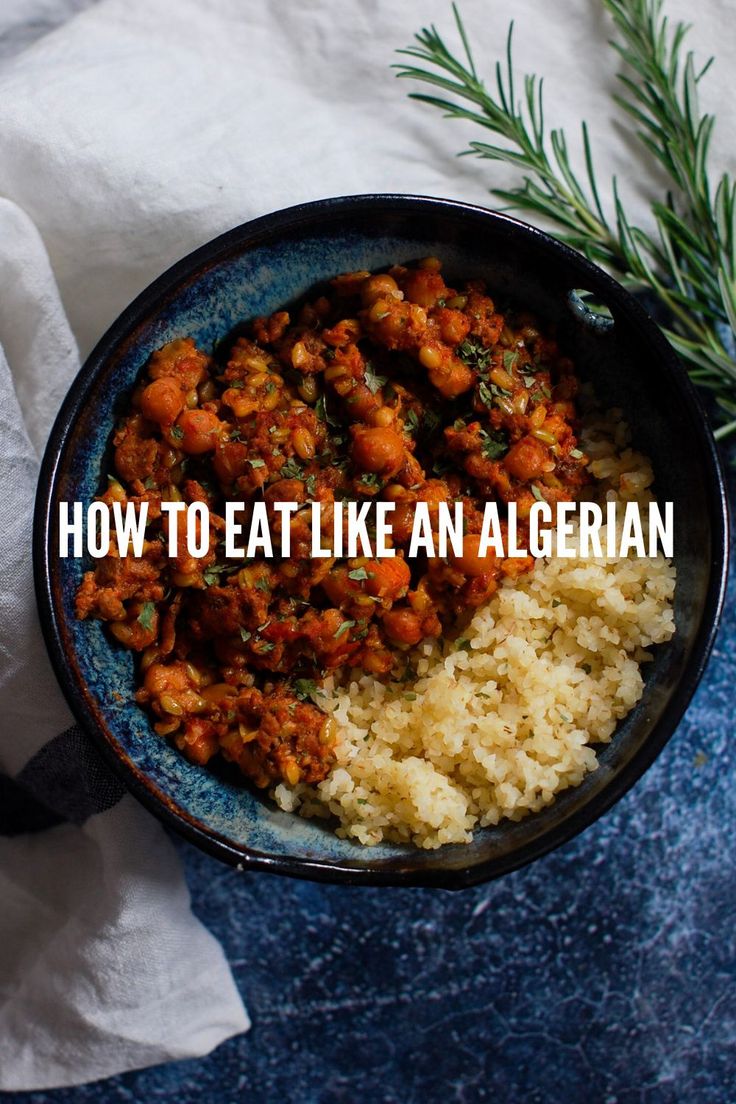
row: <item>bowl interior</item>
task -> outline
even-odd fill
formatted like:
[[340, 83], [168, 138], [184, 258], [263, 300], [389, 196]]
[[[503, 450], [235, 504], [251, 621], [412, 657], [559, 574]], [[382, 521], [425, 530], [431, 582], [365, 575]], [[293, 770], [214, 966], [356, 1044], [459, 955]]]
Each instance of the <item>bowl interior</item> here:
[[[133, 304], [94, 351], [56, 425], [43, 495], [48, 526], [48, 591], [52, 625], [47, 627], [56, 664], [76, 711], [88, 728], [97, 728], [138, 794], [220, 857], [316, 875], [458, 884], [482, 879], [528, 860], [590, 822], [631, 784], [671, 733], [696, 683], [716, 611], [723, 538], [716, 463], [685, 376], [646, 314], [610, 279], [576, 255], [512, 220], [471, 208], [434, 201], [384, 199], [308, 205], [235, 230], [176, 266]], [[470, 846], [447, 846], [434, 853], [391, 845], [365, 849], [337, 837], [329, 827], [282, 812], [247, 787], [190, 764], [151, 728], [147, 717], [132, 701], [133, 657], [110, 642], [99, 622], [76, 622], [72, 597], [87, 563], [56, 557], [58, 501], [92, 500], [111, 466], [109, 441], [114, 424], [150, 353], [171, 338], [188, 334], [207, 349], [243, 320], [272, 312], [338, 272], [377, 268], [433, 254], [441, 257], [449, 277], [483, 277], [500, 303], [508, 300], [527, 306], [556, 328], [581, 377], [590, 379], [601, 402], [622, 407], [637, 446], [653, 459], [658, 497], [674, 501], [677, 584], [675, 607], [677, 633], [647, 667], [645, 696], [600, 753], [600, 767], [577, 788], [563, 792], [549, 808], [525, 820], [479, 831]], [[588, 290], [609, 307], [613, 321], [600, 323], [581, 308], [574, 289]]]

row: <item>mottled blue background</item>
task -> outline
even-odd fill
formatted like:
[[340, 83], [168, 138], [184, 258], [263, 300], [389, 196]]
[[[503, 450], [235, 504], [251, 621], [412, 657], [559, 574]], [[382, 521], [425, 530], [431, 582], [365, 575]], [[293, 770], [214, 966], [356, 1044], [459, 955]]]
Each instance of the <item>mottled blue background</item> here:
[[[495, 884], [458, 893], [320, 886], [262, 875], [243, 876], [181, 843], [196, 912], [222, 941], [254, 1022], [250, 1034], [228, 1041], [207, 1059], [166, 1065], [76, 1089], [5, 1096], [29, 1104], [106, 1104], [169, 1101], [179, 1104], [292, 1104], [470, 1102], [487, 1100], [529, 1104], [730, 1104], [736, 1100], [736, 812], [733, 649], [736, 644], [736, 584], [732, 573], [723, 624], [705, 678], [679, 730], [652, 769], [611, 813], [566, 847]], [[732, 502], [736, 501], [736, 473], [730, 468]]]

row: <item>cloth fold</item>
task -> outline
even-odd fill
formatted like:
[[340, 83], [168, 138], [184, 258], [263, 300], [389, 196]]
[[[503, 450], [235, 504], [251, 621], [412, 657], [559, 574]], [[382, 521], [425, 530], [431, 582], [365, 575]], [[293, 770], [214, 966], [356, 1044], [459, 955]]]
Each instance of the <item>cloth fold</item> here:
[[79, 365], [76, 344], [62, 309], [46, 251], [35, 227], [15, 204], [0, 199], [0, 576], [0, 801], [0, 1090], [33, 1089], [71, 1085], [149, 1064], [206, 1053], [228, 1036], [248, 1029], [249, 1022], [220, 946], [193, 916], [178, 857], [162, 829], [125, 791], [73, 720], [55, 680], [46, 655], [35, 608], [30, 551], [33, 506], [40, 454], [52, 417]]
[[[330, 195], [392, 190], [445, 196], [491, 205], [488, 186], [508, 187], [517, 175], [496, 163], [454, 157], [478, 129], [440, 119], [438, 112], [407, 100], [410, 84], [396, 82], [389, 67], [420, 26], [434, 22], [457, 48], [448, 0], [66, 0], [9, 0], [0, 10], [0, 36], [19, 16], [56, 23], [60, 6], [80, 13], [15, 56], [0, 63], [0, 552], [0, 1089], [31, 1089], [74, 1084], [156, 1062], [203, 1053], [249, 1024], [221, 950], [193, 916], [177, 859], [162, 829], [120, 788], [73, 722], [53, 677], [42, 643], [32, 591], [30, 540], [34, 486], [46, 434], [80, 359], [132, 297], [173, 261], [227, 228], [279, 207]], [[590, 123], [601, 190], [614, 172], [633, 220], [648, 226], [647, 201], [664, 190], [653, 166], [613, 122], [617, 58], [605, 44], [612, 30], [602, 6], [573, 0], [514, 0], [513, 5], [463, 0], [461, 7], [482, 70], [492, 82], [494, 61], [503, 54], [508, 20], [515, 17], [518, 70], [545, 74], [548, 120], [565, 128], [572, 143], [583, 111]], [[729, 139], [736, 121], [736, 99], [717, 95], [736, 57], [736, 28], [728, 0], [705, 0], [698, 8], [692, 44], [704, 56], [717, 51], [719, 64], [701, 87], [705, 105], [718, 110], [715, 169], [735, 167]], [[692, 16], [686, 0], [667, 0], [672, 19]]]

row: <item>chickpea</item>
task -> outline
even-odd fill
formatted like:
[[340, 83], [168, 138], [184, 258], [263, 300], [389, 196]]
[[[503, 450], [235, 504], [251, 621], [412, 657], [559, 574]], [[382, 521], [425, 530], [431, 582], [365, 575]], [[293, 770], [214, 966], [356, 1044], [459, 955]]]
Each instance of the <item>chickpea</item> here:
[[468, 335], [471, 323], [469, 318], [459, 310], [444, 309], [440, 313], [439, 322], [442, 339], [449, 344], [454, 345], [460, 344]]
[[375, 473], [388, 477], [394, 476], [400, 469], [404, 461], [404, 445], [400, 436], [391, 428], [377, 427], [370, 428], [360, 427], [356, 431], [352, 449], [352, 456], [354, 464], [362, 471]]
[[394, 420], [394, 414], [390, 407], [386, 406], [380, 406], [372, 412], [369, 416], [371, 422], [374, 426], [386, 428], [392, 425]]
[[[389, 408], [380, 406], [380, 396], [373, 393], [367, 385], [359, 381], [350, 380], [350, 387], [345, 391], [346, 409], [346, 415], [352, 421], [368, 421], [376, 425], [385, 425], [383, 415], [376, 421], [374, 415]], [[334, 388], [338, 394], [340, 389], [339, 384]], [[392, 416], [389, 421], [393, 420]]]
[[219, 480], [224, 484], [229, 484], [245, 473], [248, 459], [248, 448], [243, 442], [235, 441], [220, 441], [217, 445], [213, 463], [215, 472]]
[[202, 454], [215, 449], [223, 429], [223, 425], [214, 413], [201, 409], [184, 411], [177, 420], [177, 427], [181, 430], [180, 447], [186, 454]]
[[526, 436], [513, 445], [503, 460], [504, 466], [510, 475], [523, 482], [540, 477], [543, 473], [545, 464], [549, 459], [549, 452], [542, 442], [531, 436]]
[[411, 579], [411, 571], [405, 560], [399, 557], [373, 560], [365, 564], [368, 577], [365, 583], [365, 591], [372, 596], [393, 602], [404, 595], [408, 589]]
[[404, 285], [406, 298], [412, 303], [427, 309], [434, 308], [438, 301], [443, 298], [447, 291], [444, 281], [438, 271], [433, 271], [428, 268], [409, 271]]
[[461, 556], [457, 557], [453, 555], [452, 560], [456, 567], [465, 575], [472, 578], [488, 574], [493, 570], [496, 558], [491, 550], [484, 554], [480, 555], [480, 534], [466, 534], [463, 539], [463, 551]]
[[388, 274], [370, 276], [363, 284], [361, 290], [361, 298], [364, 307], [370, 307], [379, 297], [390, 296], [396, 297], [398, 290], [398, 286], [395, 280]]
[[453, 399], [467, 391], [474, 385], [474, 375], [470, 368], [466, 365], [459, 358], [452, 356], [449, 360], [442, 363], [439, 368], [429, 369], [429, 378], [431, 383], [440, 393], [444, 398]]
[[173, 377], [162, 377], [155, 380], [146, 387], [141, 396], [141, 410], [145, 417], [161, 425], [173, 425], [185, 405], [185, 397], [178, 380]]
[[395, 643], [405, 645], [415, 645], [422, 639], [423, 635], [421, 620], [410, 608], [398, 608], [388, 611], [383, 617], [383, 627], [388, 637]]

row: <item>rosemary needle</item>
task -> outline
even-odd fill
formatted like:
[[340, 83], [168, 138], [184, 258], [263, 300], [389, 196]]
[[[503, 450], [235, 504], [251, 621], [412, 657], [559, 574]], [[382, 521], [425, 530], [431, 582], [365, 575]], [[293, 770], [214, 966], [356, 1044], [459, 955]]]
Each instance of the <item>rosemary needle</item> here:
[[736, 185], [727, 173], [713, 187], [707, 157], [716, 118], [699, 110], [698, 86], [713, 59], [698, 69], [693, 53], [683, 49], [688, 27], [679, 21], [672, 26], [663, 11], [663, 0], [599, 0], [611, 16], [617, 36], [610, 44], [621, 57], [620, 93], [615, 96], [645, 150], [668, 174], [672, 191], [651, 205], [654, 230], [651, 234], [629, 221], [614, 178], [611, 184], [611, 214], [607, 216], [595, 170], [588, 127], [582, 122], [580, 170], [574, 168], [565, 131], [546, 128], [542, 80], [532, 73], [518, 80], [512, 61], [513, 22], [509, 27], [505, 57], [496, 63], [494, 84], [489, 87], [478, 74], [468, 34], [456, 5], [452, 5], [461, 48], [454, 54], [433, 25], [416, 34], [415, 44], [398, 52], [411, 60], [397, 64], [398, 76], [431, 86], [432, 92], [411, 92], [410, 97], [440, 109], [445, 116], [473, 122], [488, 132], [491, 140], [472, 140], [465, 153], [515, 166], [522, 181], [510, 190], [491, 189], [492, 193], [513, 208], [552, 221], [563, 240], [612, 271], [631, 289], [653, 291], [672, 321], [664, 330], [697, 384], [712, 393], [724, 418], [714, 435], [721, 439], [736, 429]]

